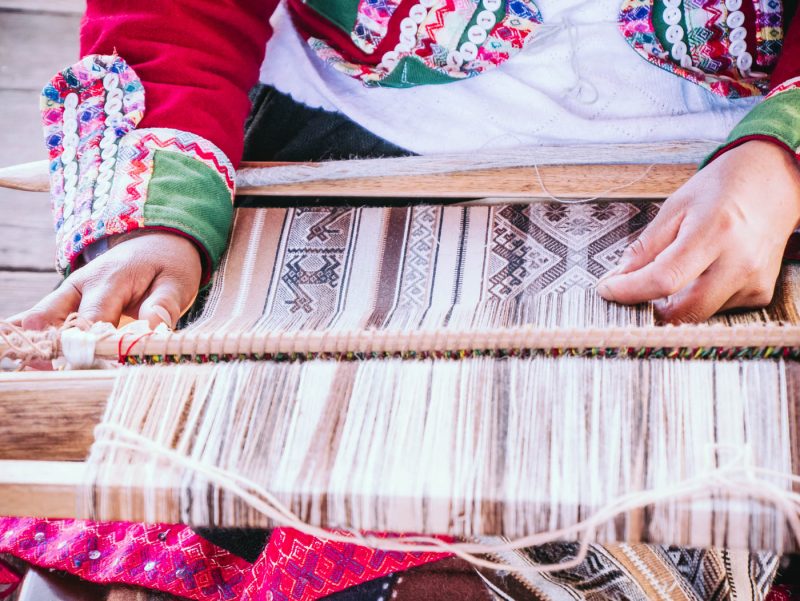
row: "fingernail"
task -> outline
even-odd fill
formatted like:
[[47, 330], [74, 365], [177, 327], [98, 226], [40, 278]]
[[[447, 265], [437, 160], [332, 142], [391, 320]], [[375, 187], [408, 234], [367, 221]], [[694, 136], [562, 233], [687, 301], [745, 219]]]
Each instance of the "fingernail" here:
[[153, 305], [153, 311], [167, 326], [172, 327], [171, 318], [168, 311], [162, 307], [158, 305]]
[[605, 282], [601, 281], [602, 282], [598, 282], [597, 289], [598, 294], [604, 299], [608, 301], [615, 301], [614, 295], [611, 290]]
[[603, 282], [612, 277], [619, 274], [620, 270], [621, 271], [619, 266], [613, 268], [600, 277], [598, 281], [598, 285]]

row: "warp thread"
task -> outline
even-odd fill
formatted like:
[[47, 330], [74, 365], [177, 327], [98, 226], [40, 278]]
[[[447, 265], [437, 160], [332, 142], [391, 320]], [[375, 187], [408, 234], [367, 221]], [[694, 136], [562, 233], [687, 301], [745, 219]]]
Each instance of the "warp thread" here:
[[[717, 467], [711, 467], [675, 486], [638, 491], [614, 499], [588, 517], [569, 527], [529, 535], [502, 543], [450, 542], [440, 537], [419, 535], [375, 537], [355, 531], [344, 534], [315, 526], [301, 519], [264, 488], [252, 480], [230, 471], [191, 458], [157, 443], [140, 434], [115, 424], [104, 423], [95, 427], [96, 446], [125, 449], [167, 460], [203, 476], [212, 484], [233, 494], [278, 525], [288, 527], [324, 540], [365, 546], [386, 551], [413, 552], [438, 552], [452, 554], [479, 568], [527, 573], [553, 572], [575, 568], [585, 560], [598, 528], [624, 513], [642, 509], [661, 501], [689, 500], [701, 496], [727, 495], [735, 499], [761, 500], [772, 504], [782, 512], [795, 540], [800, 544], [800, 493], [780, 488], [765, 478], [770, 477], [784, 479], [787, 483], [800, 484], [800, 477], [789, 473], [780, 473], [753, 465], [748, 446], [736, 447], [721, 444], [708, 446], [707, 453], [710, 460], [720, 451], [732, 450], [736, 453], [729, 461]], [[530, 566], [516, 566], [479, 557], [555, 542], [561, 540], [579, 540], [579, 550], [573, 559], [561, 563]], [[114, 439], [100, 438], [105, 433], [118, 436]]]

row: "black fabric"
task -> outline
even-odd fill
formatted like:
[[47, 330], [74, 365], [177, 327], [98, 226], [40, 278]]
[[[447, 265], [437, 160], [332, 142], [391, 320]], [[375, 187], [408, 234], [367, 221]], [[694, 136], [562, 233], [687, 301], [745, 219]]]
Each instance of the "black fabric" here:
[[197, 527], [192, 529], [199, 535], [212, 543], [249, 562], [254, 563], [266, 546], [271, 530], [263, 529], [225, 528], [207, 528]]
[[248, 161], [281, 161], [294, 162], [406, 156], [413, 154], [378, 137], [340, 113], [307, 107], [269, 86], [259, 85], [250, 93], [253, 104], [251, 114], [246, 123], [245, 144], [243, 158]]

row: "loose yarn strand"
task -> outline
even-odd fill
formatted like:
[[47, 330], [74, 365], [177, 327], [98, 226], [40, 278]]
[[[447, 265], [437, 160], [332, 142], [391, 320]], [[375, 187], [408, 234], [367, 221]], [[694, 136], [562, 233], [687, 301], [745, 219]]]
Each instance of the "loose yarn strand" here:
[[561, 204], [582, 204], [604, 199], [610, 194], [630, 187], [644, 180], [657, 165], [653, 163], [648, 166], [642, 173], [633, 179], [625, 183], [606, 189], [592, 197], [577, 199], [557, 197], [551, 193], [544, 183], [538, 164], [533, 165], [537, 180], [537, 182], [548, 199]]

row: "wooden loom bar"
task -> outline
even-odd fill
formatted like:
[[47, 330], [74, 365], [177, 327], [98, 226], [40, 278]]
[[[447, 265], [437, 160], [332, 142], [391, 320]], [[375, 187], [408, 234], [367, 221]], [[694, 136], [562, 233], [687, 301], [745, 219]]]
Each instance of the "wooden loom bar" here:
[[[446, 329], [411, 331], [373, 330], [369, 329], [353, 331], [302, 330], [286, 332], [252, 332], [230, 333], [183, 331], [176, 333], [153, 332], [147, 336], [121, 332], [94, 340], [95, 357], [109, 360], [120, 359], [119, 352], [123, 348], [127, 357], [182, 356], [200, 357], [209, 355], [238, 356], [289, 354], [342, 354], [351, 353], [378, 354], [429, 353], [460, 351], [502, 351], [515, 349], [581, 351], [590, 349], [707, 348], [729, 349], [744, 348], [800, 348], [800, 325], [781, 325], [761, 324], [732, 326], [720, 324], [685, 324], [676, 326], [621, 326], [605, 328], [540, 328], [533, 325], [465, 331]], [[21, 345], [25, 342], [10, 333], [8, 341], [0, 337], [0, 355], [14, 356], [9, 339]], [[48, 341], [52, 359], [60, 355], [60, 343], [50, 332], [39, 339]], [[29, 331], [31, 337], [41, 335]]]
[[[434, 174], [407, 175], [326, 180], [316, 180], [264, 186], [241, 186], [236, 190], [240, 195], [326, 197], [396, 197], [401, 190], [402, 196], [410, 198], [462, 198], [501, 197], [509, 199], [533, 198], [546, 198], [550, 195], [567, 198], [595, 197], [615, 198], [662, 199], [673, 193], [696, 172], [696, 164], [658, 164], [650, 166], [638, 164], [619, 164], [615, 165], [545, 165], [538, 167], [538, 176], [535, 167], [512, 167]], [[31, 191], [45, 192], [49, 190], [49, 174], [46, 160], [0, 169], [0, 187]], [[240, 169], [266, 169], [288, 165], [285, 163], [243, 163]]]
[[0, 460], [20, 460], [36, 457], [42, 460], [72, 461], [85, 459], [93, 439], [93, 428], [100, 421], [113, 384], [114, 370], [99, 371], [49, 372], [24, 372], [0, 374], [0, 438], [5, 442], [0, 447]]

